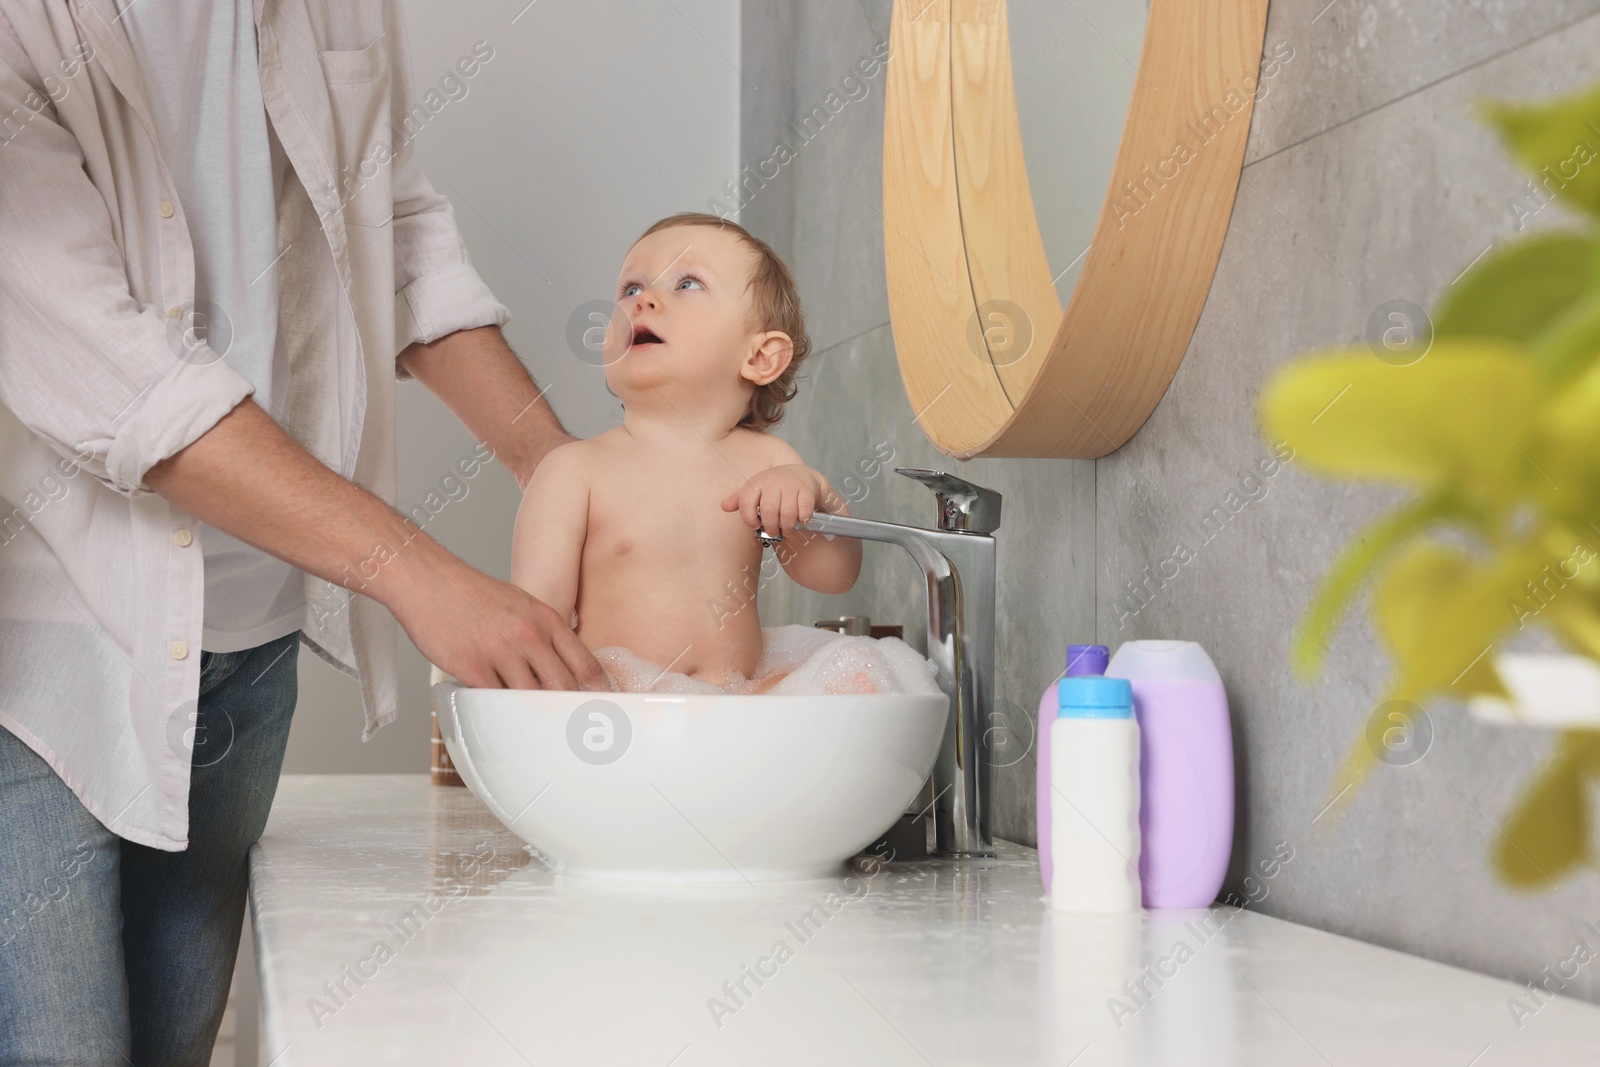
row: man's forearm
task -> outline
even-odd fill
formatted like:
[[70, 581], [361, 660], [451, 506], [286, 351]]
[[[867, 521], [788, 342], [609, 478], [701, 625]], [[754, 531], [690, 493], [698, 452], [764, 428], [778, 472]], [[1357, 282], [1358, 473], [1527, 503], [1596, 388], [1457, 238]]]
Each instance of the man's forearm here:
[[326, 467], [283, 431], [256, 403], [246, 398], [192, 444], [148, 469], [144, 484], [181, 509], [234, 536], [323, 579], [358, 590], [389, 606], [410, 564], [454, 563], [454, 557], [383, 501]]
[[399, 354], [400, 365], [435, 394], [478, 440], [484, 441], [524, 488], [534, 468], [549, 450], [571, 439], [496, 326], [454, 332], [429, 344], [414, 343]]

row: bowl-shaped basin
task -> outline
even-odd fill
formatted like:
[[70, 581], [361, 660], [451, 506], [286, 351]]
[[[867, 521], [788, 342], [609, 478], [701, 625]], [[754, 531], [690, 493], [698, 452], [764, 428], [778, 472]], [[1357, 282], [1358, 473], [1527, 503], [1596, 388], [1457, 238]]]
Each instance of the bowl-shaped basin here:
[[924, 783], [936, 758], [949, 713], [946, 695], [691, 695], [478, 689], [444, 681], [434, 687], [434, 704], [448, 753], [468, 786], [508, 828], [568, 874], [644, 881], [751, 882], [827, 877], [895, 822]]

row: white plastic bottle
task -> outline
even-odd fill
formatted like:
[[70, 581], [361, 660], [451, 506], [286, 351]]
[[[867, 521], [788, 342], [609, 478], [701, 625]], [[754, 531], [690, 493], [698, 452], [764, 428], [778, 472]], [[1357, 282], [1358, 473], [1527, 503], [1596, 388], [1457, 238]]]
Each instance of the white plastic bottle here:
[[1130, 683], [1124, 678], [1067, 677], [1060, 680], [1058, 718], [1050, 725], [1052, 873], [1050, 895], [1051, 907], [1067, 911], [1109, 913], [1138, 911], [1141, 907], [1139, 804], [1140, 742]]

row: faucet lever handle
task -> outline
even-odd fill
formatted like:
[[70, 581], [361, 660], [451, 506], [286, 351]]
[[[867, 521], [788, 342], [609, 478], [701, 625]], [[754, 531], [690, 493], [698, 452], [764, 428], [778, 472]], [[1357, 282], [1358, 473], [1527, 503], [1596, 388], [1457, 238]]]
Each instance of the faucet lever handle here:
[[1002, 497], [998, 492], [972, 483], [946, 472], [920, 468], [895, 468], [895, 472], [918, 481], [927, 486], [935, 493], [939, 506], [938, 528], [942, 530], [989, 534], [1000, 526]]

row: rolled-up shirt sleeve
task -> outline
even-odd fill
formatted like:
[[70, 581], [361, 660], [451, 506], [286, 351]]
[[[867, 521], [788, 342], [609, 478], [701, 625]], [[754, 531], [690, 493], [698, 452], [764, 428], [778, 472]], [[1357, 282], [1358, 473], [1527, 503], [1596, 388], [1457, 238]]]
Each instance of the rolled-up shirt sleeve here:
[[[151, 491], [141, 484], [148, 468], [192, 443], [254, 390], [249, 380], [206, 349], [188, 349], [168, 336], [180, 324], [161, 309], [136, 301], [128, 272], [138, 270], [116, 246], [110, 210], [84, 170], [84, 160], [75, 137], [57, 121], [56, 111], [10, 25], [0, 18], [0, 115], [10, 119], [0, 130], [0, 401], [29, 429], [115, 491], [132, 497]], [[160, 279], [148, 279], [144, 287], [160, 299]]]
[[[455, 331], [489, 325], [503, 326], [510, 319], [509, 309], [499, 302], [471, 264], [465, 242], [457, 228], [451, 203], [432, 186], [421, 170], [411, 141], [403, 140], [395, 150], [393, 177], [397, 355], [414, 342], [432, 342]], [[409, 46], [405, 36], [404, 17], [394, 18], [390, 35], [398, 38], [390, 56], [393, 67], [391, 105], [396, 116], [408, 115], [413, 106]], [[396, 379], [408, 380], [411, 376], [396, 362]]]

